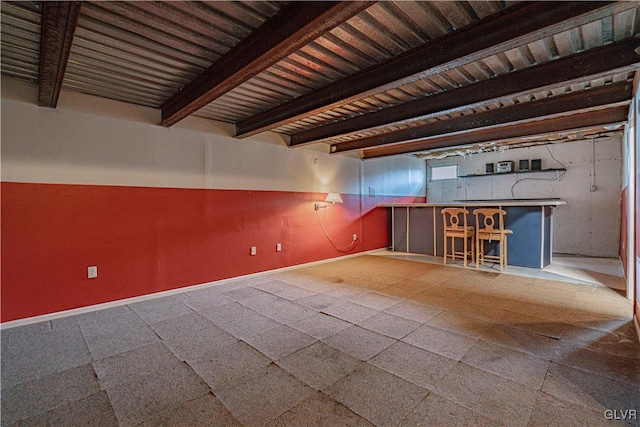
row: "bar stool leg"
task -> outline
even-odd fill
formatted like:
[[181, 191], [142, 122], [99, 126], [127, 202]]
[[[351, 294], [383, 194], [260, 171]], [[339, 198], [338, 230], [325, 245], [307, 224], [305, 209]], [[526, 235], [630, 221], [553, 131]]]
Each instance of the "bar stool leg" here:
[[506, 236], [502, 235], [499, 242], [500, 246], [499, 257], [500, 267], [500, 271], [502, 274], [503, 270], [505, 261], [506, 247]]
[[447, 262], [447, 255], [448, 251], [447, 246], [447, 238], [446, 233], [445, 231], [444, 240], [444, 263], [446, 266]]
[[507, 235], [505, 235], [504, 238], [505, 251], [504, 254], [504, 260], [505, 266], [508, 265], [507, 250]]
[[505, 234], [502, 239], [503, 241], [503, 251], [501, 259], [502, 266], [504, 266], [508, 265], [507, 258], [507, 252], [508, 254], [507, 247], [507, 235]]
[[465, 237], [464, 236], [463, 249], [464, 253], [463, 254], [463, 266], [466, 267], [467, 265], [467, 257], [468, 253], [467, 250], [467, 246], [468, 242], [466, 241], [469, 240]]
[[455, 248], [455, 240], [452, 236], [450, 239], [450, 245], [451, 253], [450, 253], [452, 261], [455, 263], [456, 259]]
[[476, 259], [476, 251], [475, 240], [475, 236], [474, 236], [470, 238], [471, 246], [471, 262], [474, 263]]

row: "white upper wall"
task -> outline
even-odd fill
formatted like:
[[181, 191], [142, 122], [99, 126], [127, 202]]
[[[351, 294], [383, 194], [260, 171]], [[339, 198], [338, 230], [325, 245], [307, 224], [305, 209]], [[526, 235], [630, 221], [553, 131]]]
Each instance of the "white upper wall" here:
[[268, 133], [242, 140], [232, 138], [233, 125], [191, 117], [170, 128], [159, 127], [160, 110], [138, 106], [76, 93], [63, 91], [56, 110], [36, 106], [37, 87], [15, 80], [2, 77], [1, 137], [2, 181], [23, 182], [188, 188], [237, 189], [308, 192], [338, 192], [357, 195], [363, 187], [376, 186], [377, 195], [424, 195], [426, 190], [425, 165], [423, 160], [407, 157], [364, 162], [352, 157], [341, 155], [329, 155], [325, 145], [290, 150], [278, 134]]
[[362, 194], [371, 196], [378, 195], [398, 196], [411, 195], [426, 195], [426, 162], [409, 156], [397, 156], [386, 158], [378, 158], [367, 160], [362, 163], [364, 179], [363, 178]]

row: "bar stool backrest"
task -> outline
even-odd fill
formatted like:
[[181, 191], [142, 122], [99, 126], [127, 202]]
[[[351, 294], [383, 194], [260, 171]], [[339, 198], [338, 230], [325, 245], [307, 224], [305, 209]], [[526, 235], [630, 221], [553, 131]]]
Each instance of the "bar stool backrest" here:
[[[506, 210], [495, 208], [480, 208], [473, 211], [476, 218], [476, 226], [479, 231], [489, 232], [498, 231], [504, 231], [504, 217], [506, 214]], [[496, 219], [498, 220], [496, 225]]]
[[440, 212], [442, 212], [445, 230], [466, 230], [468, 226], [467, 221], [468, 210], [463, 208], [445, 208]]

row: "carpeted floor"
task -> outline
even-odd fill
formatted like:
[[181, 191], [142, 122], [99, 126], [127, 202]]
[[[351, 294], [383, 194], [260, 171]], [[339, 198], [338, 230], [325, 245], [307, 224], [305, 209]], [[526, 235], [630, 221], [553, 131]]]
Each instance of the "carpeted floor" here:
[[426, 425], [441, 426], [640, 425], [640, 347], [631, 316], [631, 302], [606, 286], [590, 286], [369, 255], [241, 280], [161, 298], [2, 331], [2, 425], [195, 426], [215, 425], [278, 426], [361, 426]]

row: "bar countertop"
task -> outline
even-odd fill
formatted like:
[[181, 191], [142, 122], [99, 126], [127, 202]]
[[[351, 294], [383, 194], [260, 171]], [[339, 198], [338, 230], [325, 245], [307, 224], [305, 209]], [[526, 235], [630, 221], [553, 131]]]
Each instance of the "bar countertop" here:
[[566, 201], [558, 199], [496, 199], [492, 200], [456, 200], [451, 202], [433, 203], [380, 203], [378, 207], [459, 207], [476, 207], [507, 206], [546, 206], [555, 207], [567, 204]]

